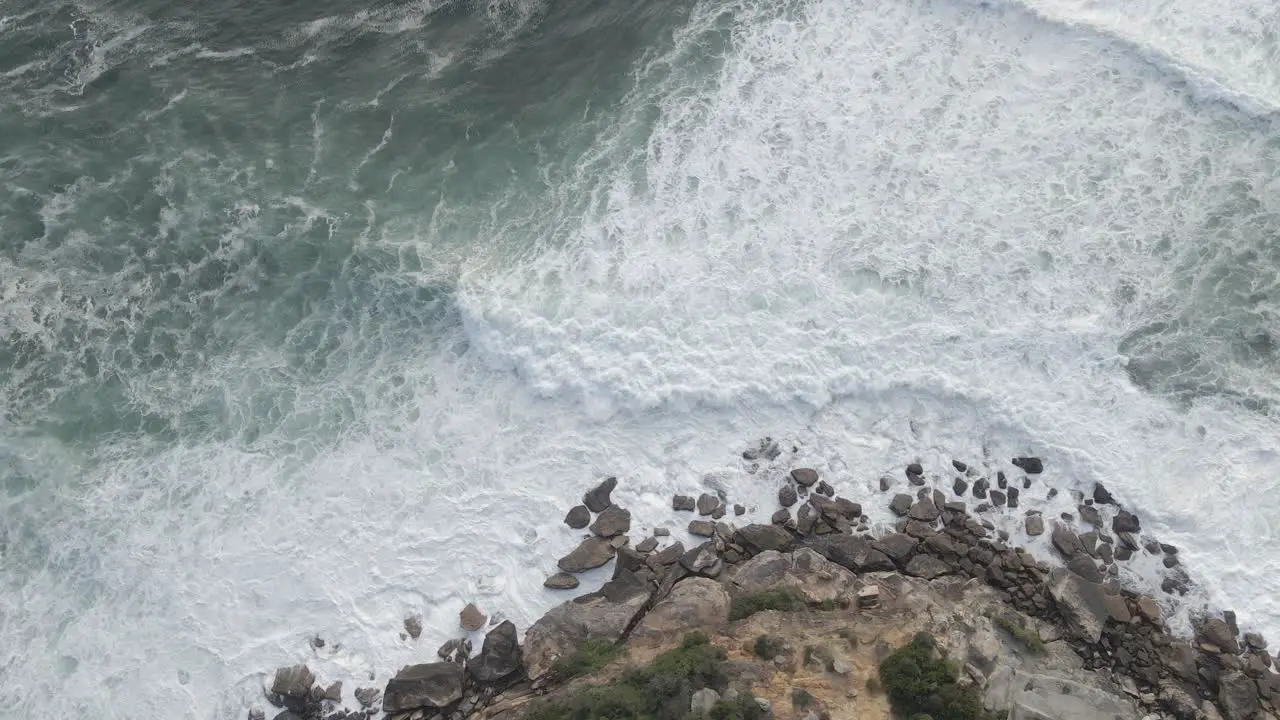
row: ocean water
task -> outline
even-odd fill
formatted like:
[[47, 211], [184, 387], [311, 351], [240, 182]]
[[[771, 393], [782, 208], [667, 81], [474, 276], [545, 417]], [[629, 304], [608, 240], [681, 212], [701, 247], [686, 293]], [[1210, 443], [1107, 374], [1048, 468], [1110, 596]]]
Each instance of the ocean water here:
[[[846, 495], [878, 506], [876, 478], [918, 458], [939, 473], [953, 456], [996, 470], [1015, 454], [1041, 454], [1050, 469], [1023, 500], [1056, 513], [1101, 480], [1179, 555], [1202, 587], [1170, 610], [1233, 606], [1247, 627], [1280, 632], [1280, 556], [1272, 542], [1280, 497], [1280, 10], [1268, 0], [932, 0], [458, 1], [314, 3], [0, 0], [0, 718], [242, 718], [274, 666], [306, 661], [327, 680], [381, 685], [400, 665], [432, 657], [469, 600], [524, 627], [560, 598], [540, 585], [576, 539], [559, 520], [587, 487], [610, 474], [641, 530], [670, 521], [670, 493], [721, 490], [767, 517], [779, 475], [794, 463], [816, 466]], [[763, 434], [782, 440], [783, 458], [754, 470], [739, 453]], [[424, 614], [421, 640], [400, 638], [402, 618]], [[1126, 575], [1139, 586], [1160, 581], [1142, 562]]]

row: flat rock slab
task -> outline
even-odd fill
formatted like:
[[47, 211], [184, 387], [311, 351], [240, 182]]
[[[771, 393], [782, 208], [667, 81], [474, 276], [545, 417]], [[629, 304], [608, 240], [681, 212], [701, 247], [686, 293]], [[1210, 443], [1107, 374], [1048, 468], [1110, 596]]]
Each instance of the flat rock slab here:
[[463, 693], [464, 667], [460, 663], [438, 662], [405, 667], [389, 682], [384, 692], [383, 711], [388, 714], [424, 708], [444, 708], [461, 699]]
[[582, 541], [579, 546], [558, 561], [558, 565], [561, 571], [569, 573], [583, 572], [590, 569], [602, 566], [614, 557], [616, 550], [611, 544], [609, 538], [593, 537]]
[[645, 616], [633, 632], [632, 636], [644, 639], [678, 639], [689, 631], [696, 630], [713, 633], [728, 623], [730, 607], [730, 597], [720, 583], [710, 579], [694, 577], [685, 579], [677, 583], [668, 597], [655, 605]]
[[1131, 699], [1102, 689], [1097, 682], [1083, 683], [1069, 677], [1045, 674], [1037, 674], [1002, 666], [990, 677], [985, 696], [986, 705], [989, 709], [1008, 712], [1009, 720], [1131, 720], [1141, 716]]

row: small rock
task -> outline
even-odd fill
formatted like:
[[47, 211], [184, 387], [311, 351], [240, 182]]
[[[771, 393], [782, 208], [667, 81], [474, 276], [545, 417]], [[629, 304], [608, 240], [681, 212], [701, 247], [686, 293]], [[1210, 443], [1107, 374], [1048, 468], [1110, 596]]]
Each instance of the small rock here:
[[1055, 498], [1058, 494], [1057, 488], [1050, 488], [1047, 494], [1047, 498], [1051, 499]]
[[1256, 632], [1246, 632], [1243, 636], [1248, 647], [1259, 650], [1265, 650], [1267, 647], [1267, 642], [1261, 634]]
[[746, 511], [746, 506], [739, 504], [734, 504], [733, 509], [735, 516], [740, 516], [744, 515]]
[[906, 516], [912, 507], [913, 499], [910, 495], [902, 494], [896, 494], [890, 504], [890, 508], [897, 516]]
[[1205, 622], [1200, 631], [1200, 636], [1206, 641], [1233, 655], [1239, 652], [1239, 644], [1236, 638], [1236, 634], [1224, 620], [1213, 618]]
[[957, 496], [963, 496], [968, 489], [969, 486], [967, 481], [960, 477], [955, 477], [953, 484], [953, 494]]
[[411, 638], [415, 639], [419, 638], [423, 629], [421, 615], [416, 614], [406, 617], [403, 621], [403, 625], [406, 632]]
[[720, 500], [717, 496], [707, 493], [703, 493], [698, 498], [696, 502], [696, 508], [699, 515], [704, 516], [710, 515], [721, 505]]
[[265, 720], [265, 712], [262, 708], [254, 706], [248, 712], [248, 720]]
[[592, 512], [598, 513], [603, 511], [612, 505], [610, 494], [617, 484], [616, 476], [607, 478], [594, 488], [588, 491], [583, 498], [583, 504]]
[[447, 660], [453, 657], [464, 645], [466, 641], [458, 638], [454, 638], [447, 641], [440, 646], [437, 651], [437, 656], [442, 659]]
[[880, 602], [880, 589], [878, 585], [874, 584], [868, 584], [858, 589], [856, 595], [859, 608], [873, 608], [878, 606]]
[[979, 499], [986, 499], [989, 486], [989, 481], [985, 478], [979, 478], [972, 484], [972, 496]]
[[798, 499], [796, 491], [794, 487], [788, 484], [779, 489], [778, 496], [779, 504], [785, 507], [790, 507], [794, 505]]
[[474, 603], [470, 603], [459, 613], [460, 624], [463, 629], [469, 632], [477, 631], [484, 627], [487, 618]]
[[1011, 460], [1012, 464], [1021, 469], [1028, 474], [1039, 474], [1043, 472], [1043, 463], [1041, 459], [1037, 457], [1018, 457]]
[[688, 526], [688, 532], [693, 535], [704, 537], [714, 537], [716, 529], [714, 522], [706, 520], [692, 520]]
[[362, 708], [372, 708], [379, 703], [381, 696], [381, 691], [376, 688], [364, 687], [366, 688], [357, 688], [355, 692], [355, 698]]
[[952, 569], [944, 562], [929, 555], [917, 554], [910, 560], [905, 569], [906, 574], [928, 580], [932, 580], [940, 576], [952, 573]]
[[1032, 482], [1030, 477], [1023, 476], [1022, 481], [1022, 485], [1023, 489], [1030, 489]]
[[654, 529], [652, 534], [656, 537], [668, 537], [670, 534], [670, 529], [663, 527], [659, 527]]
[[1045, 530], [1043, 518], [1040, 514], [1026, 516], [1025, 522], [1025, 529], [1027, 534], [1032, 537], [1042, 535]]
[[712, 511], [710, 517], [717, 520], [722, 518], [727, 514], [727, 510], [725, 505], [722, 504]]
[[792, 521], [790, 510], [786, 508], [782, 508], [774, 513], [771, 517], [771, 523], [777, 525], [785, 525]]
[[1172, 568], [1178, 565], [1178, 560], [1177, 556], [1171, 555], [1167, 555], [1162, 558], [1162, 563], [1164, 567], [1168, 568]]
[[698, 718], [706, 718], [710, 716], [712, 710], [720, 699], [720, 695], [715, 690], [708, 688], [704, 688], [693, 693], [690, 704], [690, 712], [693, 717]]
[[590, 527], [591, 532], [598, 536], [611, 538], [625, 533], [630, 529], [631, 521], [631, 512], [615, 505], [611, 505], [600, 513]]
[[672, 505], [673, 510], [678, 511], [694, 511], [696, 507], [696, 501], [692, 496], [678, 495], [673, 496]]
[[566, 515], [563, 521], [566, 525], [572, 529], [581, 529], [586, 527], [590, 522], [590, 512], [585, 505], [578, 505], [571, 508]]
[[1096, 527], [1102, 527], [1102, 522], [1101, 515], [1098, 509], [1094, 506], [1081, 504], [1078, 508], [1078, 513], [1082, 520]]
[[310, 639], [310, 643], [311, 647], [315, 649], [320, 649], [325, 647], [325, 640], [321, 637], [317, 635]]
[[923, 468], [921, 464], [917, 463], [912, 463], [907, 466], [906, 473], [909, 478], [913, 476], [918, 477], [923, 475]]
[[1116, 501], [1109, 491], [1100, 483], [1095, 483], [1093, 490], [1092, 497], [1093, 501], [1097, 504], [1113, 505], [1117, 505]]
[[889, 490], [892, 486], [893, 482], [892, 478], [888, 476], [882, 476], [879, 481], [879, 484], [881, 492], [885, 492]]
[[1005, 493], [999, 490], [990, 490], [990, 498], [994, 507], [1003, 507], [1006, 503], [1006, 497]]
[[340, 703], [342, 700], [342, 681], [335, 681], [322, 690], [318, 699], [335, 703]]
[[1003, 472], [998, 472], [997, 477], [997, 487], [1001, 490], [1006, 490], [1008, 486], [1007, 480]]
[[824, 495], [828, 497], [834, 497], [834, 488], [824, 480], [821, 480], [817, 485], [815, 492], [820, 495]]
[[650, 537], [639, 543], [635, 548], [636, 551], [640, 553], [648, 553], [653, 551], [658, 546], [658, 541], [656, 537]]
[[310, 689], [315, 680], [315, 676], [306, 665], [299, 665], [280, 668], [276, 671], [271, 689], [272, 693], [288, 699], [298, 700], [307, 698], [310, 693]]
[[963, 473], [968, 470], [968, 466], [964, 463], [958, 460], [953, 460], [952, 463], [953, 466], [958, 472]]
[[1140, 596], [1136, 603], [1139, 614], [1156, 624], [1159, 625], [1162, 619], [1162, 612], [1160, 607], [1154, 599], [1146, 596]]
[[573, 589], [579, 587], [579, 581], [575, 576], [561, 572], [548, 577], [544, 582], [544, 587], [551, 589], [563, 590], [564, 589]]
[[1020, 490], [1016, 487], [1010, 487], [1007, 491], [1007, 504], [1009, 508], [1015, 509], [1019, 507], [1020, 495]]
[[818, 482], [819, 476], [816, 470], [809, 468], [798, 468], [791, 471], [791, 477], [797, 484], [803, 487], [809, 487]]

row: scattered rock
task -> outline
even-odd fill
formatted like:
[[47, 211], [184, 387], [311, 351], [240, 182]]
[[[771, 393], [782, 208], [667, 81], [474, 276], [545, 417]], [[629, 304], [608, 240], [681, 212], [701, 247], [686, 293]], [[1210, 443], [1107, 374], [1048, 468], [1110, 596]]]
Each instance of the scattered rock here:
[[544, 582], [544, 587], [551, 589], [576, 589], [579, 585], [579, 580], [574, 576], [567, 573], [561, 572], [548, 577]]
[[953, 483], [953, 494], [957, 496], [963, 496], [967, 491], [969, 486], [967, 481], [964, 478], [956, 477]]
[[1100, 483], [1095, 483], [1093, 490], [1092, 497], [1096, 504], [1114, 505], [1118, 505], [1109, 491]]
[[739, 504], [734, 504], [733, 509], [735, 516], [740, 516], [744, 515], [746, 511], [746, 506]]
[[991, 490], [989, 494], [991, 502], [994, 507], [1003, 507], [1006, 503], [1006, 494], [999, 490]]
[[658, 539], [655, 537], [650, 537], [640, 542], [635, 548], [636, 552], [646, 554], [655, 550], [658, 544]]
[[362, 708], [376, 708], [381, 698], [382, 693], [379, 689], [370, 687], [356, 688], [354, 695], [357, 701]]
[[779, 502], [784, 508], [793, 506], [798, 500], [797, 494], [795, 489], [792, 485], [788, 484], [779, 489], [778, 496]]
[[383, 711], [388, 714], [410, 711], [422, 708], [438, 709], [447, 707], [463, 697], [464, 668], [460, 664], [448, 662], [412, 665], [404, 668], [388, 683], [384, 692]]
[[1045, 530], [1044, 525], [1043, 517], [1037, 513], [1033, 515], [1028, 515], [1025, 520], [1025, 530], [1028, 536], [1036, 537], [1043, 534]]
[[886, 492], [892, 487], [893, 483], [893, 479], [888, 476], [882, 476], [879, 481], [879, 484], [881, 492]]
[[989, 487], [989, 481], [985, 478], [978, 478], [972, 485], [972, 496], [979, 499], [986, 499]]
[[716, 496], [708, 493], [703, 493], [698, 498], [696, 502], [696, 508], [699, 515], [704, 516], [710, 515], [720, 507], [721, 503], [720, 499]]
[[1093, 559], [1088, 554], [1078, 554], [1069, 560], [1067, 564], [1067, 568], [1078, 575], [1087, 580], [1094, 583], [1101, 583], [1103, 579], [1102, 573], [1098, 569]]
[[617, 483], [616, 476], [607, 478], [594, 488], [588, 491], [583, 498], [583, 503], [591, 512], [598, 513], [603, 511], [612, 505], [610, 496]]
[[688, 526], [688, 532], [693, 535], [703, 537], [713, 537], [715, 534], [715, 523], [707, 520], [691, 520]]
[[831, 534], [814, 538], [810, 543], [811, 549], [827, 560], [854, 572], [861, 573], [894, 570], [894, 563], [888, 556], [873, 547], [871, 542], [867, 537], [844, 534]]
[[782, 508], [775, 512], [771, 517], [771, 523], [778, 525], [785, 525], [793, 521], [792, 520], [790, 510], [786, 508]]
[[585, 505], [578, 505], [571, 508], [566, 515], [563, 521], [567, 526], [573, 529], [581, 529], [586, 527], [590, 522], [590, 512]]
[[310, 695], [310, 690], [315, 681], [315, 676], [305, 664], [278, 668], [275, 674], [271, 688], [272, 693], [284, 699], [286, 707], [296, 709], [301, 703], [305, 703]]
[[1236, 634], [1224, 620], [1211, 617], [1200, 629], [1200, 636], [1204, 641], [1214, 645], [1226, 652], [1233, 655], [1239, 653], [1240, 649]]
[[611, 538], [625, 533], [630, 530], [631, 520], [631, 512], [615, 505], [611, 505], [600, 513], [590, 527], [591, 532], [597, 536]]
[[912, 508], [913, 499], [910, 495], [904, 494], [896, 494], [890, 504], [890, 508], [897, 516], [906, 516]]
[[737, 542], [755, 553], [771, 550], [784, 552], [792, 546], [792, 537], [789, 533], [775, 525], [768, 525], [752, 524], [738, 530], [736, 534]]
[[883, 536], [872, 543], [872, 548], [882, 553], [899, 567], [905, 567], [909, 561], [918, 544], [916, 539], [906, 534], [900, 533], [891, 533]]
[[1067, 560], [1085, 552], [1083, 545], [1078, 537], [1068, 526], [1061, 522], [1054, 522], [1051, 539], [1053, 545]]
[[690, 512], [695, 510], [696, 506], [696, 502], [694, 498], [690, 496], [680, 495], [676, 494], [673, 498], [672, 503], [672, 509], [675, 511], [683, 511]]
[[821, 480], [817, 485], [815, 492], [820, 495], [824, 495], [828, 497], [834, 497], [834, 488], [824, 480]]
[[406, 617], [403, 621], [403, 625], [406, 632], [411, 638], [416, 639], [421, 635], [423, 628], [421, 615], [416, 614]]
[[1019, 507], [1020, 497], [1020, 490], [1016, 487], [1010, 487], [1007, 491], [1007, 504], [1009, 508], [1015, 509]]
[[1013, 465], [1021, 469], [1028, 474], [1039, 474], [1043, 472], [1043, 463], [1040, 457], [1016, 457], [1011, 460]]
[[1253, 680], [1243, 673], [1238, 671], [1232, 671], [1224, 674], [1218, 679], [1219, 687], [1218, 699], [1224, 713], [1226, 720], [1251, 720], [1261, 708], [1257, 691], [1257, 686]]
[[248, 720], [265, 720], [265, 712], [262, 708], [254, 706], [248, 712]]
[[625, 535], [619, 535], [610, 539], [610, 544], [616, 551], [628, 545], [630, 541], [629, 537]]
[[615, 556], [616, 549], [612, 547], [608, 539], [597, 537], [592, 537], [584, 540], [572, 551], [558, 561], [558, 567], [563, 571], [569, 573], [576, 573], [602, 566]]
[[953, 460], [952, 463], [953, 466], [958, 472], [963, 473], [968, 470], [968, 466], [964, 463], [958, 460]]
[[469, 642], [465, 639], [455, 638], [447, 641], [440, 646], [437, 651], [437, 656], [444, 660], [452, 660], [456, 655], [461, 654], [464, 658], [470, 654]]
[[1248, 647], [1258, 650], [1265, 650], [1267, 647], [1267, 642], [1261, 634], [1256, 632], [1246, 632], [1244, 635], [1245, 642]]
[[816, 470], [809, 468], [798, 468], [791, 471], [791, 478], [799, 485], [803, 487], [809, 487], [818, 482], [819, 476]]
[[918, 477], [923, 475], [923, 468], [921, 464], [917, 463], [912, 463], [907, 466], [906, 473], [909, 478], [914, 476]]
[[910, 519], [926, 522], [931, 522], [936, 520], [940, 516], [940, 512], [931, 498], [926, 497], [919, 500], [912, 505], [907, 513]]
[[335, 681], [328, 686], [322, 689], [319, 685], [314, 686], [312, 690], [313, 698], [317, 701], [326, 701], [339, 704], [342, 700], [342, 681]]
[[320, 649], [326, 646], [325, 640], [321, 637], [317, 635], [311, 638], [310, 643], [311, 647], [315, 649]]
[[666, 537], [670, 535], [669, 529], [664, 527], [659, 527], [654, 529], [652, 534], [656, 537]]
[[470, 603], [461, 610], [459, 615], [461, 628], [469, 632], [477, 631], [484, 627], [487, 618], [474, 603]]
[[1102, 527], [1102, 520], [1101, 515], [1098, 509], [1091, 505], [1085, 505], [1083, 504], [1078, 507], [1078, 512], [1081, 519], [1093, 526], [1098, 527]]
[[1119, 535], [1123, 533], [1135, 533], [1140, 532], [1140, 523], [1138, 518], [1127, 510], [1120, 510], [1113, 519], [1112, 524], [1113, 531]]
[[723, 562], [716, 551], [715, 541], [709, 541], [688, 551], [680, 557], [680, 565], [691, 573], [713, 578], [718, 577], [723, 567]]

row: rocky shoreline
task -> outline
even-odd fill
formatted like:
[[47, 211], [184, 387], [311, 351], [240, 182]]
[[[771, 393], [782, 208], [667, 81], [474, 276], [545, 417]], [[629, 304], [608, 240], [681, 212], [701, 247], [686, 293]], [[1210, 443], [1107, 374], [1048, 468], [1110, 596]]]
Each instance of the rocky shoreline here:
[[[343, 709], [341, 683], [322, 684], [305, 665], [278, 669], [265, 695], [278, 720], [354, 720], [383, 715], [394, 720], [516, 719], [593, 678], [567, 678], [562, 664], [588, 647], [606, 646], [624, 662], [640, 662], [696, 630], [740, 653], [729, 688], [703, 688], [684, 701], [692, 717], [707, 716], [726, 693], [754, 700], [765, 718], [893, 717], [874, 687], [874, 670], [897, 644], [922, 632], [936, 639], [941, 652], [963, 670], [959, 680], [979, 693], [992, 717], [1059, 719], [1095, 717], [1194, 720], [1275, 720], [1280, 702], [1280, 665], [1258, 633], [1240, 633], [1233, 613], [1198, 619], [1192, 639], [1170, 632], [1159, 599], [1120, 586], [1118, 567], [1138, 556], [1158, 557], [1164, 569], [1163, 593], [1184, 595], [1191, 584], [1175, 548], [1143, 534], [1138, 513], [1120, 505], [1101, 484], [1075, 504], [1077, 512], [1048, 518], [1040, 511], [1019, 509], [1032, 492], [1049, 499], [1059, 493], [1042, 480], [1046, 464], [1038, 457], [1017, 457], [1010, 461], [1011, 472], [954, 461], [929, 472], [917, 462], [878, 482], [881, 497], [898, 521], [877, 534], [860, 504], [843, 497], [813, 468], [793, 467], [780, 479], [771, 524], [734, 525], [749, 509], [717, 494], [675, 495], [670, 507], [698, 543], [688, 548], [663, 529], [631, 545], [631, 512], [613, 503], [614, 477], [593, 486], [563, 520], [568, 529], [589, 533], [546, 580], [545, 587], [567, 591], [578, 587], [577, 574], [614, 562], [612, 577], [602, 588], [556, 606], [525, 631], [523, 645], [512, 622], [493, 622], [478, 653], [462, 638], [442, 645], [436, 661], [405, 667], [382, 686], [355, 689], [359, 710]], [[1049, 536], [1055, 560], [1036, 559], [984, 516], [1017, 514], [1027, 537]], [[742, 454], [747, 462], [776, 460], [782, 452], [768, 437]], [[472, 604], [459, 616], [462, 629], [480, 631], [488, 619]], [[414, 616], [405, 620], [406, 633], [417, 638], [422, 622]], [[758, 651], [765, 637], [776, 639], [778, 653]], [[791, 703], [777, 694], [780, 681], [791, 689]], [[268, 713], [254, 707], [249, 720], [263, 720]]]

